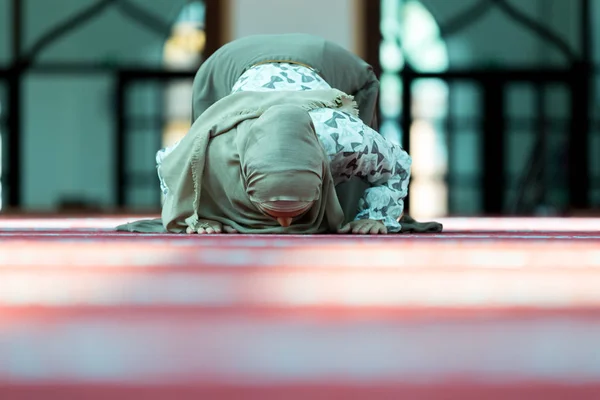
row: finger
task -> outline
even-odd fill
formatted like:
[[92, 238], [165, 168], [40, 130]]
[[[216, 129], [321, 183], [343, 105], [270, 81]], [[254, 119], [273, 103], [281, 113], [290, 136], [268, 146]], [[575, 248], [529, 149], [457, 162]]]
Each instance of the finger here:
[[214, 229], [214, 233], [219, 234], [223, 233], [222, 232], [222, 231], [221, 227], [217, 226], [216, 226], [212, 229]]
[[215, 229], [213, 227], [210, 227], [206, 228], [206, 233], [209, 234], [213, 234], [215, 233]]
[[382, 224], [377, 224], [371, 229], [370, 233], [373, 234], [387, 234], [387, 228]]
[[338, 233], [347, 233], [349, 232], [351, 227], [350, 228], [350, 224], [347, 224], [345, 225], [339, 229], [338, 228]]
[[238, 233], [238, 231], [232, 227], [230, 226], [225, 226], [223, 227], [226, 233], [232, 233], [230, 234], [237, 233]]
[[365, 226], [365, 225], [366, 224], [362, 223], [354, 226], [352, 230], [352, 233], [356, 234], [360, 234], [362, 230]]
[[196, 233], [192, 227], [187, 227], [186, 232], [188, 234], [192, 234]]
[[197, 233], [200, 234], [205, 234], [206, 232], [204, 228], [198, 228]]
[[361, 235], [365, 235], [369, 233], [373, 227], [373, 224], [367, 224], [360, 228], [360, 233]]
[[382, 226], [378, 224], [374, 224], [371, 228], [369, 232], [371, 234], [379, 234], [381, 231]]
[[361, 234], [366, 234], [370, 231], [373, 226], [373, 224], [371, 223], [367, 223], [360, 227], [359, 232]]

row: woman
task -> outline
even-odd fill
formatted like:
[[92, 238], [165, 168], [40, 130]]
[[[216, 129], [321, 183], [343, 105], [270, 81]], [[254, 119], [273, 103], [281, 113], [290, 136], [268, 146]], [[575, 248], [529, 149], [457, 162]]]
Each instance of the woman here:
[[[339, 233], [370, 233], [374, 234], [401, 231], [399, 220], [403, 212], [403, 199], [407, 194], [411, 160], [407, 153], [398, 146], [391, 143], [361, 121], [350, 112], [332, 108], [315, 108], [308, 112], [320, 145], [325, 152], [335, 187], [355, 177], [363, 180], [371, 186], [366, 189], [358, 204], [358, 210], [352, 210], [354, 220], [339, 229]], [[313, 70], [307, 66], [285, 63], [268, 63], [255, 66], [247, 70], [234, 84], [231, 93], [250, 92], [256, 93], [283, 92], [331, 91], [331, 86]], [[281, 202], [275, 202], [262, 205], [261, 211], [277, 219], [281, 226], [286, 227], [290, 226], [293, 220], [310, 208], [311, 204], [303, 202], [296, 204]], [[223, 230], [218, 223], [205, 222], [196, 232], [201, 233], [218, 233]], [[286, 133], [274, 125], [269, 128], [292, 143], [294, 138], [286, 136], [301, 130], [293, 126], [288, 126]], [[163, 161], [179, 144], [157, 153], [157, 162], [159, 170]], [[161, 176], [161, 185], [164, 196], [169, 196], [169, 191]], [[232, 227], [226, 226], [226, 230], [233, 231]], [[303, 163], [311, 163], [309, 158]]]
[[161, 220], [166, 231], [176, 233], [217, 233], [221, 231], [247, 233], [315, 233], [336, 232], [343, 228], [344, 214], [337, 197], [328, 158], [317, 136], [310, 113], [315, 110], [328, 109], [350, 115], [357, 115], [352, 97], [336, 90], [315, 90], [295, 93], [291, 97], [288, 92], [276, 91], [264, 92], [240, 91], [220, 100], [204, 112], [194, 123], [189, 132], [178, 144], [159, 154], [158, 170], [164, 197]]
[[[179, 143], [158, 152], [156, 156], [161, 186], [165, 200], [162, 221], [166, 230], [173, 232], [202, 233], [240, 232], [245, 233], [310, 233], [323, 232], [384, 234], [403, 230], [440, 231], [437, 225], [420, 225], [409, 219], [405, 228], [398, 222], [403, 214], [403, 200], [407, 194], [411, 160], [404, 150], [386, 140], [367, 124], [376, 125], [373, 111], [378, 85], [368, 65], [338, 47], [308, 35], [283, 35], [282, 43], [294, 43], [298, 46], [306, 39], [297, 56], [286, 48], [287, 53], [247, 52], [238, 60], [233, 53], [233, 48], [241, 47], [245, 40], [225, 46], [206, 62], [197, 74], [194, 84], [194, 124], [189, 134]], [[357, 203], [337, 196], [334, 188], [352, 179], [364, 181], [367, 187]], [[213, 127], [212, 132], [204, 142], [205, 150], [194, 163], [188, 153], [196, 141], [197, 132]], [[333, 89], [323, 77], [325, 70], [339, 86], [355, 92], [362, 103], [355, 104], [357, 109], [347, 106], [352, 97]], [[234, 118], [225, 124], [230, 131], [224, 130], [215, 135], [214, 123], [221, 122], [219, 112], [232, 116], [245, 115], [247, 119]], [[188, 191], [192, 180], [198, 192], [202, 188], [202, 206]], [[183, 223], [181, 209], [188, 209], [193, 200], [195, 211], [193, 217], [188, 216]], [[306, 64], [310, 59], [327, 67], [318, 71]], [[367, 110], [367, 117], [359, 120], [357, 110]], [[324, 56], [323, 48], [334, 48], [329, 57]], [[224, 88], [237, 75], [226, 94]], [[351, 205], [342, 211], [340, 201]], [[272, 60], [293, 59], [292, 63]], [[268, 60], [264, 54], [277, 54]], [[197, 174], [186, 172], [186, 166]], [[336, 59], [335, 52], [344, 54]], [[249, 62], [248, 54], [255, 54]], [[271, 38], [270, 43], [281, 43]]]

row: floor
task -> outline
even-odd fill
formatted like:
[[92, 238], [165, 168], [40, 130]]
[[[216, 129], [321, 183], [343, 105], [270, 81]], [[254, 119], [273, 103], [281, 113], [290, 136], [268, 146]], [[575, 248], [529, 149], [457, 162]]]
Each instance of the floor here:
[[135, 217], [61, 218], [0, 218], [0, 399], [170, 399], [174, 398], [255, 399], [507, 399], [600, 399], [600, 219], [443, 219], [443, 234], [370, 236], [141, 235], [115, 232], [111, 228]]

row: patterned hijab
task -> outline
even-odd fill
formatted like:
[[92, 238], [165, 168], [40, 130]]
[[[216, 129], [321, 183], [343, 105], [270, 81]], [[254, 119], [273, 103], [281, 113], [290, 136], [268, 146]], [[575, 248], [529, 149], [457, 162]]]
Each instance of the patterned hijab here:
[[246, 134], [239, 135], [239, 149], [242, 176], [246, 186], [246, 191], [250, 200], [260, 211], [268, 215], [288, 214], [292, 215], [304, 213], [321, 198], [324, 175], [328, 168], [326, 157], [316, 135], [312, 121], [307, 111], [297, 106], [283, 105], [271, 108], [260, 117]]
[[[171, 232], [184, 232], [187, 227], [196, 228], [201, 219], [214, 220], [233, 227], [241, 233], [308, 233], [335, 232], [343, 222], [344, 215], [337, 197], [326, 155], [318, 140], [308, 111], [318, 108], [340, 109], [356, 114], [356, 106], [351, 97], [337, 90], [274, 93], [242, 92], [230, 95], [216, 103], [198, 118], [182, 142], [163, 162], [160, 172], [170, 190], [163, 206], [162, 219], [164, 227]], [[267, 211], [289, 211], [304, 212], [288, 227], [282, 227]]]

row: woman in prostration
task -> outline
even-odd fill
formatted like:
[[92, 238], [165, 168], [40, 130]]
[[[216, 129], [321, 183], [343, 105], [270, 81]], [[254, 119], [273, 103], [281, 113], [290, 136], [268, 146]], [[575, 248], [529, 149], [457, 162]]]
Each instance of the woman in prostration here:
[[[164, 197], [162, 224], [167, 231], [181, 233], [339, 233], [382, 234], [402, 231], [403, 200], [407, 195], [411, 158], [400, 146], [392, 144], [374, 130], [378, 89], [378, 82], [369, 65], [341, 47], [314, 36], [301, 34], [248, 37], [231, 43], [221, 48], [202, 65], [194, 81], [193, 115], [194, 121], [189, 133], [178, 143], [157, 153], [158, 172]], [[342, 209], [335, 187], [352, 179], [359, 179], [368, 184], [354, 209]], [[441, 231], [440, 224], [421, 224], [405, 219], [413, 231]], [[128, 223], [122, 230], [145, 231]]]

